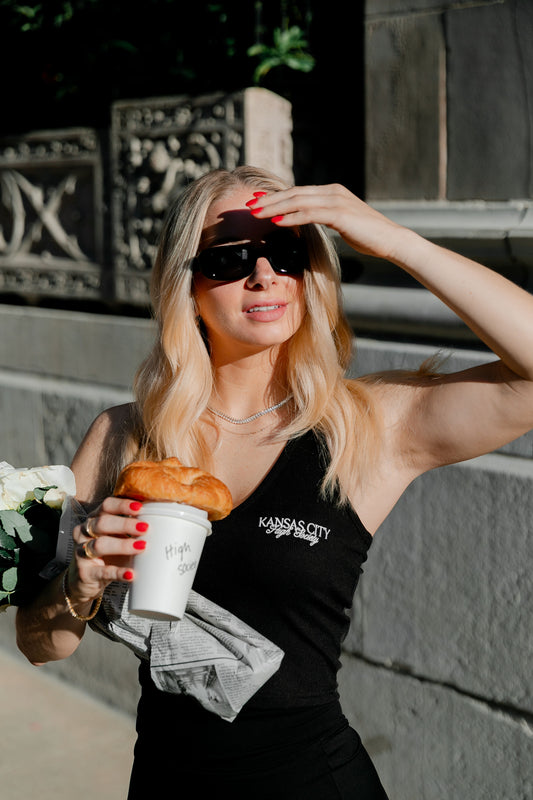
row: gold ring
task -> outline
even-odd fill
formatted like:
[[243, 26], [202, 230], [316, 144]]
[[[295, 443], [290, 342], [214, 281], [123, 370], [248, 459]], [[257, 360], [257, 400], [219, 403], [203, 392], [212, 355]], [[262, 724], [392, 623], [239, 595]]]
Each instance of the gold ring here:
[[92, 517], [88, 517], [85, 521], [83, 528], [83, 532], [92, 539], [98, 538], [92, 527], [92, 524], [96, 518]]
[[93, 559], [98, 557], [94, 552], [92, 545], [94, 539], [90, 539], [82, 543], [82, 548], [84, 557], [89, 559]]

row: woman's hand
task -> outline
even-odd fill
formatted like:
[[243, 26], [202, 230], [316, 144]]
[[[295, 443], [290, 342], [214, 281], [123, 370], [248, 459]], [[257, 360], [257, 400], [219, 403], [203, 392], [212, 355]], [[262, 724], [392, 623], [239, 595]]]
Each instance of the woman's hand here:
[[108, 497], [90, 514], [85, 522], [74, 528], [73, 537], [76, 544], [75, 553], [70, 565], [68, 577], [69, 597], [75, 608], [92, 604], [103, 592], [109, 583], [116, 581], [130, 582], [133, 578], [132, 563], [133, 556], [143, 551], [146, 543], [142, 537], [149, 525], [136, 519], [142, 508], [142, 504], [136, 501], [113, 497]]
[[266, 194], [249, 203], [251, 213], [259, 219], [270, 219], [281, 228], [313, 223], [326, 226], [337, 232], [349, 246], [361, 253], [387, 259], [393, 258], [395, 238], [409, 236], [412, 232], [395, 223], [365, 203], [343, 186], [338, 184], [320, 186], [298, 186], [285, 190]]

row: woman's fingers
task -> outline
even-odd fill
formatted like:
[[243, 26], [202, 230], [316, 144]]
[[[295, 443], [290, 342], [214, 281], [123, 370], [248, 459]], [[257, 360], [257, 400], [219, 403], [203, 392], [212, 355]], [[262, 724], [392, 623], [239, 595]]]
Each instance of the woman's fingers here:
[[74, 529], [74, 539], [79, 542], [86, 538], [95, 539], [103, 536], [138, 537], [147, 531], [147, 523], [139, 521], [136, 518], [142, 509], [142, 503], [123, 498], [107, 497], [95, 511], [91, 513], [83, 523]]
[[76, 551], [79, 558], [88, 561], [101, 560], [106, 563], [110, 560], [114, 561], [119, 558], [130, 558], [145, 549], [146, 543], [143, 539], [126, 537], [109, 536], [105, 535], [92, 539], [87, 539], [79, 543]]
[[142, 503], [124, 498], [108, 497], [101, 504], [83, 523], [74, 528], [73, 535], [76, 546], [69, 585], [80, 601], [86, 601], [99, 596], [111, 581], [131, 581], [133, 577], [132, 565], [134, 556], [142, 552], [147, 542], [142, 538], [148, 529], [148, 523], [136, 519], [142, 508]]
[[270, 219], [282, 228], [313, 223], [326, 226], [334, 230], [352, 247], [359, 252], [386, 258], [389, 256], [390, 242], [394, 234], [402, 230], [401, 226], [393, 222], [367, 204], [339, 183], [323, 186], [299, 186], [286, 190], [270, 193], [263, 197], [258, 198], [258, 204], [249, 207], [252, 214], [262, 219]]

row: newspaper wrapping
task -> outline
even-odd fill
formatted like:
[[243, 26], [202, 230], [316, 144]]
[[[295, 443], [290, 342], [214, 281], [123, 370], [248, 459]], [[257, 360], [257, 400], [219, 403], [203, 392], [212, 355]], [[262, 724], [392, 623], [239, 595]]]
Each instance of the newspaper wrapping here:
[[[280, 648], [229, 612], [191, 590], [184, 617], [178, 622], [150, 620], [128, 613], [129, 585], [115, 581], [106, 588], [98, 615], [89, 623], [92, 629], [114, 641], [122, 643], [134, 652], [136, 656], [149, 662], [151, 677], [158, 689], [171, 693], [192, 695], [205, 708], [228, 721], [233, 721], [244, 705], [279, 668], [284, 654]], [[50, 579], [61, 572], [70, 562], [74, 547], [72, 532], [75, 525], [87, 517], [86, 510], [73, 498], [68, 498], [63, 507], [55, 558], [40, 572], [43, 577]]]

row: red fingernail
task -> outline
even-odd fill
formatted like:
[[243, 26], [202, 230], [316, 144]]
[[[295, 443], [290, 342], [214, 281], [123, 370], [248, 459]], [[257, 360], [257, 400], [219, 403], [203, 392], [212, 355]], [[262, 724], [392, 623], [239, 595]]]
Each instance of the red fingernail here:
[[248, 201], [247, 201], [245, 205], [249, 207], [257, 203], [258, 199], [259, 198], [255, 198]]
[[142, 503], [135, 501], [130, 503], [130, 509], [133, 511], [137, 511], [141, 509], [142, 507]]
[[146, 541], [142, 540], [136, 540], [133, 544], [133, 548], [137, 550], [144, 550], [146, 547]]
[[251, 208], [250, 211], [252, 214], [256, 214], [262, 211], [263, 209], [262, 207], [259, 207], [255, 208]]
[[271, 220], [272, 223], [277, 223], [283, 220], [284, 219], [284, 215], [279, 215], [272, 217]]
[[253, 192], [254, 197], [258, 198], [261, 197], [266, 196], [267, 192], [263, 191], [255, 191], [257, 192]]
[[147, 522], [138, 522], [136, 525], [136, 530], [139, 532], [143, 532], [147, 531], [149, 526]]
[[124, 580], [131, 581], [133, 578], [133, 572], [129, 570], [126, 570], [123, 575]]

